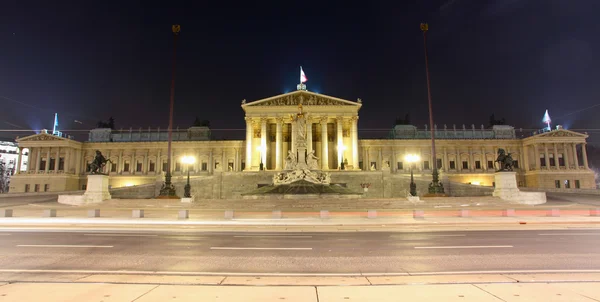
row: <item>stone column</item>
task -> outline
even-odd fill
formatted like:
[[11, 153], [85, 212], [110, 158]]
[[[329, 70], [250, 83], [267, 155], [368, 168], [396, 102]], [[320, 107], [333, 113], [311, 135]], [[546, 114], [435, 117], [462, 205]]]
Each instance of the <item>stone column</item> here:
[[322, 148], [321, 157], [322, 170], [327, 170], [329, 169], [328, 158], [328, 143], [327, 122], [327, 117], [323, 117], [320, 121], [321, 127], [321, 150]]
[[[143, 174], [147, 174], [148, 172], [148, 165], [149, 167], [148, 156], [149, 150], [147, 150], [144, 156], [143, 167]], [[197, 164], [197, 161], [196, 162]]]
[[283, 118], [279, 117], [277, 118], [276, 119], [276, 165], [275, 169], [278, 170], [282, 170], [282, 161], [283, 157], [282, 150], [282, 134], [283, 122]]
[[251, 170], [252, 162], [252, 150], [253, 130], [252, 119], [248, 117], [246, 117], [246, 153], [245, 164], [245, 168], [246, 172]]
[[72, 149], [68, 148], [66, 150], [65, 148], [64, 166], [64, 171], [65, 173], [69, 173], [70, 171], [70, 166], [71, 154], [71, 150]]
[[579, 169], [579, 164], [578, 160], [576, 147], [576, 143], [572, 143], [572, 152], [574, 163], [574, 169], [577, 170]]
[[312, 150], [313, 152], [313, 147], [312, 128], [312, 121], [310, 117], [306, 119], [306, 132], [307, 130], [306, 137], [306, 145], [307, 151], [309, 154]]
[[553, 157], [555, 161], [555, 166], [558, 171], [560, 169], [559, 164], [558, 150], [557, 145], [555, 142], [553, 145], [554, 152]]
[[[137, 171], [137, 163], [136, 152], [134, 148], [131, 158], [131, 160], [129, 172], [131, 174], [135, 174]], [[172, 164], [175, 165], [176, 163], [172, 161]]]
[[39, 169], [40, 171], [41, 161], [41, 156], [42, 148], [40, 147], [38, 148], [36, 148], [36, 158], [35, 173], [38, 173]]
[[75, 150], [75, 174], [77, 175], [81, 174], [82, 171], [81, 166], [82, 162], [81, 158], [83, 157], [83, 150]]
[[392, 161], [390, 165], [391, 171], [391, 172], [396, 173], [397, 169], [397, 162], [396, 155], [396, 151], [394, 147], [392, 147], [392, 157], [391, 161]]
[[212, 148], [209, 153], [208, 167], [208, 171], [211, 175], [212, 174], [214, 170], [213, 153]]
[[584, 143], [582, 145], [582, 156], [583, 164], [585, 168], [585, 169], [589, 169], [587, 154], [586, 147], [586, 145], [588, 144]]
[[[267, 147], [266, 149], [267, 143], [267, 119], [265, 118], [261, 118], [261, 150], [262, 150], [259, 155], [260, 156], [264, 166], [265, 171], [267, 167], [266, 155], [267, 153]], [[220, 164], [223, 166], [223, 163]]]
[[20, 174], [21, 165], [22, 157], [22, 152], [23, 152], [22, 148], [17, 148], [18, 152], [17, 165], [15, 170], [15, 174]]
[[341, 166], [343, 154], [342, 145], [343, 147], [343, 119], [342, 117], [338, 117], [336, 118], [337, 126], [337, 132], [336, 136], [337, 140], [337, 145], [336, 149], [337, 157], [338, 169], [341, 169]]
[[57, 147], [56, 154], [54, 170], [56, 174], [59, 170], [59, 166], [60, 154], [60, 147]]
[[239, 160], [239, 149], [237, 148], [235, 148], [235, 152], [234, 167], [233, 171], [239, 171], [239, 165], [240, 167]]
[[364, 146], [366, 147], [363, 147], [363, 170], [366, 171], [370, 171], [370, 163], [368, 147]]
[[52, 148], [48, 148], [46, 156], [45, 172], [46, 174], [49, 172], [50, 154], [50, 149]]
[[563, 143], [563, 156], [566, 170], [570, 170], [570, 165], [569, 154], [568, 150], [567, 145], [566, 143]]
[[383, 171], [383, 160], [382, 153], [382, 149], [380, 146], [378, 153], [378, 157], [376, 166], [378, 171]]
[[469, 148], [469, 170], [470, 172], [475, 171], [474, 159], [473, 152], [472, 148]]
[[[117, 170], [117, 174], [122, 174], [123, 170], [123, 165], [123, 151], [120, 151], [119, 154]], [[161, 170], [162, 168], [162, 162], [161, 164]]]
[[[352, 164], [354, 169], [359, 169], [358, 150], [358, 143], [357, 124], [358, 116], [354, 116], [351, 120], [351, 128], [352, 150]], [[394, 165], [398, 165], [395, 162]]]
[[455, 160], [456, 168], [458, 172], [462, 172], [462, 161], [461, 152], [459, 148], [456, 148], [455, 151]]
[[485, 172], [487, 172], [488, 169], [487, 164], [487, 157], [485, 149], [485, 147], [482, 147], [481, 152], [481, 156], [480, 161], [481, 159], [482, 170]]
[[449, 166], [448, 157], [447, 149], [445, 146], [443, 149], [443, 160], [442, 167], [444, 171], [448, 171], [449, 170]]
[[522, 150], [523, 155], [523, 159], [524, 167], [525, 171], [529, 171], [530, 169], [529, 163], [529, 159], [528, 146], [523, 146]]
[[548, 149], [548, 144], [546, 143], [544, 143], [544, 153], [546, 166], [545, 168], [549, 170], [550, 169], [550, 165]]
[[533, 144], [534, 152], [534, 157], [536, 170], [540, 170], [541, 168], [541, 166], [539, 154], [539, 149], [537, 144]]
[[162, 172], [162, 166], [161, 151], [162, 150], [158, 149], [156, 162], [155, 165], [155, 170], [157, 174], [161, 174]]
[[293, 119], [290, 123], [291, 129], [291, 145], [290, 149], [295, 155], [297, 151], [296, 146], [296, 138], [297, 138], [296, 134], [297, 130], [296, 123]]

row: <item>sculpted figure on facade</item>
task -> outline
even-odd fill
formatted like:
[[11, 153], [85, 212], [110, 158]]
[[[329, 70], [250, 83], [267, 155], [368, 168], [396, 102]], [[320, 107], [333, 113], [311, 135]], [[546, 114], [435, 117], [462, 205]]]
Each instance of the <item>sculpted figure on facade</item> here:
[[293, 170], [297, 163], [297, 160], [295, 154], [290, 150], [288, 150], [288, 155], [286, 159], [285, 171], [286, 170]]
[[315, 151], [313, 150], [309, 152], [307, 158], [307, 164], [310, 170], [319, 170], [318, 159], [315, 155]]

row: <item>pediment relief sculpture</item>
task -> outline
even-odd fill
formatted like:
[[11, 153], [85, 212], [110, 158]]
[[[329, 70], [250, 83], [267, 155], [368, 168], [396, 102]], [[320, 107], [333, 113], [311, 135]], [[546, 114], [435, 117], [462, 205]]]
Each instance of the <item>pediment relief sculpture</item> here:
[[32, 141], [61, 141], [65, 139], [61, 138], [60, 138], [56, 136], [47, 134], [37, 134], [39, 135], [35, 135], [27, 137], [22, 138], [18, 140], [19, 142]]
[[255, 104], [249, 103], [250, 106], [297, 106], [301, 104], [308, 106], [351, 106], [354, 104], [321, 96], [313, 95], [287, 95], [281, 97], [266, 101], [260, 101]]
[[585, 135], [577, 133], [570, 131], [560, 130], [556, 130], [554, 131], [553, 131], [541, 134], [540, 137], [585, 137]]

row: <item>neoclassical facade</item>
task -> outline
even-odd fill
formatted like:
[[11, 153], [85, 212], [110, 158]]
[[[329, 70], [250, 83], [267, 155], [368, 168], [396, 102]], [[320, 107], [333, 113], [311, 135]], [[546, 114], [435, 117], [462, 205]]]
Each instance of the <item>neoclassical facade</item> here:
[[[385, 178], [391, 185], [410, 173], [411, 165], [403, 160], [408, 153], [420, 155], [421, 160], [413, 165], [414, 173], [428, 179], [434, 158], [431, 152], [431, 129], [419, 129], [410, 125], [398, 125], [383, 139], [358, 139], [358, 118], [362, 100], [351, 101], [302, 90], [250, 102], [243, 101], [241, 107], [245, 113], [246, 140], [213, 140], [207, 127], [194, 127], [174, 133], [171, 156], [174, 181], [182, 181], [189, 168], [192, 179], [211, 181], [213, 188], [201, 188], [220, 192], [205, 196], [238, 196], [239, 192], [227, 195], [220, 184], [229, 181], [255, 187], [257, 179], [269, 179], [268, 175], [283, 170], [287, 153], [294, 152], [295, 124], [291, 116], [302, 110], [307, 119], [307, 150], [314, 150], [322, 170], [331, 171], [332, 182], [349, 183], [367, 179]], [[519, 186], [548, 189], [595, 189], [594, 173], [589, 169], [585, 147], [587, 135], [559, 128], [519, 139], [511, 126], [496, 126], [491, 129], [463, 127], [445, 127], [435, 129], [437, 153], [435, 157], [444, 182], [488, 187], [493, 186], [494, 163], [499, 147], [511, 153], [516, 165]], [[165, 131], [142, 130], [117, 133], [108, 129], [95, 129], [90, 132], [88, 140], [82, 142], [45, 132], [17, 139], [20, 150], [29, 150], [29, 158], [26, 169], [12, 178], [10, 192], [58, 191], [81, 190], [86, 186], [86, 172], [96, 150], [100, 150], [110, 161], [103, 172], [109, 174], [111, 188], [154, 184], [160, 187], [167, 169], [167, 135]], [[180, 163], [181, 156], [195, 156], [196, 162], [188, 167]], [[382, 197], [393, 197], [395, 193], [382, 193]]]

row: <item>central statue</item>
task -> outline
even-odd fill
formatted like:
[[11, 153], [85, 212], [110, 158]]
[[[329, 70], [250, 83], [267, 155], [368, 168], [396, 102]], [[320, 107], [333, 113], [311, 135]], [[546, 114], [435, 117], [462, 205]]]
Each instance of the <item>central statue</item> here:
[[307, 133], [307, 123], [305, 113], [303, 112], [302, 103], [298, 104], [298, 113], [290, 116], [296, 127], [295, 135], [296, 137], [294, 144], [288, 152], [285, 164], [285, 171], [274, 175], [273, 182], [275, 185], [284, 184], [288, 184], [296, 181], [303, 180], [313, 183], [320, 184], [329, 184], [330, 180], [329, 174], [318, 170], [318, 159], [314, 154], [314, 150], [307, 151], [306, 147]]

